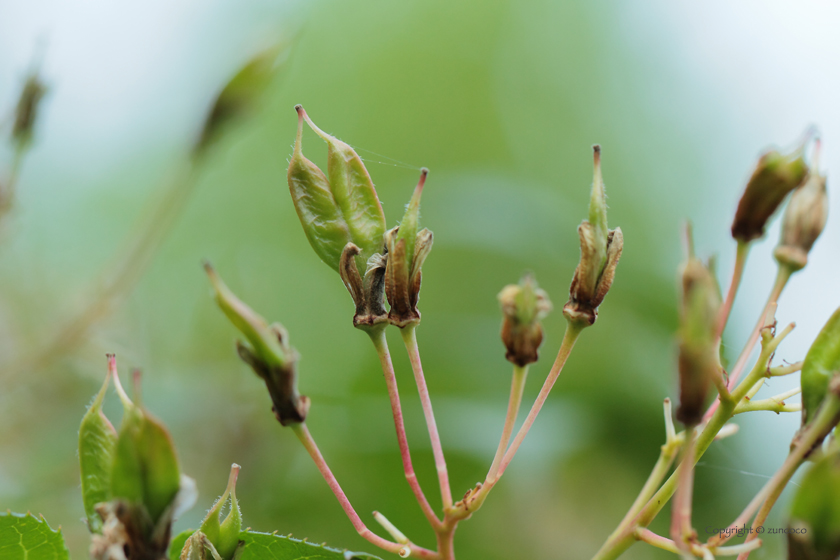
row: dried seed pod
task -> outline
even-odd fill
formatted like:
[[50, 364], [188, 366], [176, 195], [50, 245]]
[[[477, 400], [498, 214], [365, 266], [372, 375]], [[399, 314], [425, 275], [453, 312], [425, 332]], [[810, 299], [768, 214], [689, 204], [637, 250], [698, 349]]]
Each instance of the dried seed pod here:
[[24, 146], [31, 141], [37, 119], [39, 107], [42, 100], [47, 91], [46, 87], [36, 72], [32, 72], [27, 78], [17, 103], [12, 131], [12, 140], [19, 146]]
[[808, 255], [815, 242], [822, 232], [826, 224], [828, 212], [828, 201], [825, 176], [820, 174], [815, 168], [802, 185], [794, 191], [783, 216], [780, 242], [774, 252], [774, 256], [778, 262], [794, 270], [801, 270], [807, 263]]
[[802, 183], [808, 172], [808, 168], [803, 157], [803, 145], [789, 154], [783, 154], [776, 150], [770, 150], [761, 156], [739, 202], [731, 228], [733, 238], [742, 242], [749, 242], [762, 236], [767, 222], [790, 192]]
[[205, 268], [215, 291], [217, 303], [233, 324], [247, 339], [251, 346], [237, 340], [237, 350], [241, 359], [250, 366], [265, 383], [273, 404], [273, 410], [279, 422], [285, 426], [292, 423], [300, 423], [304, 421], [309, 407], [309, 399], [299, 394], [297, 388], [297, 375], [296, 364], [299, 354], [288, 344], [288, 334], [282, 326], [276, 323], [271, 325], [235, 296], [216, 273], [209, 263], [205, 263]]
[[574, 275], [570, 289], [570, 298], [564, 307], [563, 311], [568, 320], [588, 326], [596, 322], [598, 309], [610, 288], [614, 278], [616, 268], [623, 249], [623, 235], [621, 229], [609, 230], [607, 226], [606, 199], [600, 164], [601, 147], [594, 145], [594, 176], [590, 201], [589, 220], [584, 220], [578, 228], [581, 246], [581, 258]]
[[695, 425], [701, 421], [710, 385], [715, 377], [722, 374], [717, 353], [716, 326], [721, 301], [719, 288], [714, 276], [707, 266], [695, 257], [689, 240], [689, 255], [681, 273], [682, 294], [679, 338], [679, 371], [680, 405], [676, 413], [677, 419], [689, 426]]
[[400, 226], [388, 231], [384, 236], [387, 249], [387, 260], [385, 276], [385, 294], [391, 306], [388, 319], [391, 323], [401, 328], [420, 322], [420, 314], [417, 308], [422, 275], [422, 266], [433, 245], [433, 233], [425, 228], [418, 233], [420, 200], [428, 171], [424, 168]]
[[517, 285], [507, 285], [499, 294], [498, 298], [504, 315], [502, 324], [501, 337], [507, 350], [506, 359], [520, 367], [538, 361], [538, 351], [543, 339], [543, 332], [541, 321], [552, 309], [552, 305], [545, 291], [539, 288], [532, 274], [525, 274]]

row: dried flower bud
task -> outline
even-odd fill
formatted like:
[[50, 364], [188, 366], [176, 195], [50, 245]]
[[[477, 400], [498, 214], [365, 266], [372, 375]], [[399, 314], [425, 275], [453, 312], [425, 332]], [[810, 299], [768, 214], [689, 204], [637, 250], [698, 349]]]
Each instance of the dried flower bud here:
[[815, 339], [807, 353], [803, 363], [800, 378], [802, 390], [802, 426], [808, 424], [815, 416], [829, 389], [829, 382], [840, 374], [840, 309], [837, 309], [829, 319]]
[[702, 419], [703, 409], [710, 385], [715, 376], [722, 375], [717, 353], [716, 326], [721, 301], [719, 288], [714, 276], [707, 266], [694, 256], [693, 251], [690, 247], [688, 259], [684, 265], [681, 277], [682, 287], [682, 295], [679, 340], [679, 360], [680, 406], [676, 413], [677, 419], [687, 425], [695, 425]]
[[570, 289], [570, 298], [563, 310], [568, 320], [587, 326], [595, 323], [599, 306], [609, 290], [614, 279], [615, 270], [623, 249], [623, 237], [620, 227], [610, 231], [607, 226], [606, 201], [605, 191], [600, 169], [600, 146], [594, 145], [594, 177], [590, 202], [589, 220], [584, 220], [578, 228], [581, 245], [581, 258], [574, 275]]
[[810, 468], [801, 481], [792, 502], [788, 536], [788, 560], [821, 560], [836, 559], [840, 554], [840, 456], [835, 450], [823, 456]]
[[425, 228], [418, 233], [420, 200], [428, 171], [424, 168], [400, 226], [390, 230], [384, 235], [388, 254], [385, 277], [385, 292], [390, 305], [389, 320], [392, 324], [402, 328], [410, 324], [417, 324], [420, 320], [420, 314], [417, 307], [421, 282], [421, 268], [432, 247], [433, 241], [433, 233]]
[[822, 232], [826, 224], [828, 211], [828, 203], [826, 185], [826, 177], [822, 175], [815, 169], [808, 177], [802, 185], [794, 191], [783, 217], [781, 238], [779, 244], [775, 250], [774, 255], [779, 263], [787, 266], [793, 270], [799, 270], [807, 264], [808, 254], [816, 240]]
[[206, 118], [199, 138], [194, 148], [194, 155], [200, 155], [230, 126], [252, 114], [272, 81], [282, 68], [289, 50], [287, 43], [280, 43], [260, 52], [250, 59], [225, 85], [216, 98]]
[[218, 305], [233, 324], [247, 339], [251, 346], [237, 340], [237, 350], [241, 359], [250, 366], [265, 383], [273, 404], [273, 411], [279, 422], [285, 426], [292, 423], [300, 423], [304, 421], [309, 407], [309, 399], [299, 394], [297, 388], [297, 375], [296, 364], [299, 354], [288, 344], [288, 334], [282, 326], [276, 323], [271, 325], [235, 296], [224, 283], [209, 263], [205, 263], [205, 269], [214, 288]]
[[12, 132], [12, 139], [19, 146], [24, 146], [30, 142], [34, 131], [35, 124], [37, 120], [39, 105], [47, 90], [37, 73], [33, 72], [28, 77], [21, 92], [15, 111], [15, 117]]
[[541, 321], [552, 309], [552, 305], [545, 291], [538, 287], [533, 275], [525, 274], [517, 285], [508, 285], [499, 293], [498, 298], [504, 315], [502, 326], [501, 337], [507, 349], [506, 359], [520, 367], [538, 361], [538, 349], [543, 339], [543, 332]]
[[799, 147], [793, 152], [786, 155], [774, 150], [770, 150], [761, 156], [739, 202], [731, 228], [733, 238], [742, 242], [749, 242], [762, 236], [767, 222], [788, 194], [803, 182], [809, 169], [803, 158], [803, 148]]
[[[183, 552], [190, 556], [201, 556], [201, 548], [205, 547], [215, 551], [222, 560], [231, 560], [240, 542], [239, 537], [242, 527], [241, 514], [235, 492], [236, 481], [240, 469], [239, 465], [234, 464], [231, 468], [228, 484], [222, 496], [215, 502], [203, 521], [198, 531], [187, 540]], [[230, 510], [224, 521], [221, 520], [221, 511], [227, 502], [230, 497]], [[202, 538], [200, 534], [207, 538]]]

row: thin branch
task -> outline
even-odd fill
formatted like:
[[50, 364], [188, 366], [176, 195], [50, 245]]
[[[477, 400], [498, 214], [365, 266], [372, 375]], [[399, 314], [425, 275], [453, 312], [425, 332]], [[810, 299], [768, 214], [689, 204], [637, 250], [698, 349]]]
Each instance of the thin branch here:
[[508, 447], [520, 406], [528, 371], [528, 366], [515, 366], [514, 367], [510, 394], [507, 412], [502, 434], [497, 450], [487, 476], [487, 480], [496, 478], [503, 456]]

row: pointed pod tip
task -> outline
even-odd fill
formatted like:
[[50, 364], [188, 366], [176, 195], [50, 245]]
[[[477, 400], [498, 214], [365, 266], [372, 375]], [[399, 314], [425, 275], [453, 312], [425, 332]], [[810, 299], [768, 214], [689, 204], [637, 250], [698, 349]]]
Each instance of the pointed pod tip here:
[[594, 162], [596, 166], [600, 165], [601, 149], [601, 148], [600, 144], [594, 144], [592, 147], [593, 150], [593, 154]]

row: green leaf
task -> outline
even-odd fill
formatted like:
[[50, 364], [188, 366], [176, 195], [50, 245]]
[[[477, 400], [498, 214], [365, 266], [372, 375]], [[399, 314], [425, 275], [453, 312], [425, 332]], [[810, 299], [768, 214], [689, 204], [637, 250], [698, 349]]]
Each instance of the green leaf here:
[[378, 557], [363, 553], [357, 553], [339, 550], [279, 535], [247, 531], [243, 531], [240, 535], [240, 540], [244, 542], [237, 555], [237, 560], [372, 560], [380, 560]]
[[182, 551], [188, 538], [196, 531], [191, 529], [190, 530], [186, 530], [180, 533], [173, 538], [170, 543], [169, 552], [168, 552], [170, 560], [179, 560]]
[[805, 529], [806, 532], [788, 533], [791, 558], [836, 558], [840, 552], [840, 457], [836, 452], [822, 457], [813, 465], [803, 478], [800, 486], [792, 502], [790, 526], [794, 528]]
[[8, 512], [0, 514], [0, 559], [5, 560], [69, 560], [69, 555], [60, 529], [56, 531], [52, 530], [43, 518], [38, 519], [30, 514], [25, 515]]
[[113, 496], [138, 504], [143, 504], [153, 521], [157, 522], [161, 515], [173, 501], [180, 487], [180, 471], [174, 447], [170, 435], [163, 425], [138, 407], [134, 407], [126, 412], [120, 430], [114, 456], [111, 485]]
[[82, 495], [89, 528], [91, 532], [101, 533], [102, 521], [94, 509], [96, 504], [111, 500], [111, 472], [114, 448], [117, 440], [117, 432], [102, 412], [102, 404], [109, 384], [110, 374], [84, 416], [79, 429], [79, 455]]
[[805, 357], [801, 373], [802, 399], [805, 415], [805, 421], [809, 422], [815, 415], [826, 394], [829, 382], [832, 377], [840, 372], [840, 308], [833, 314], [817, 336]]

